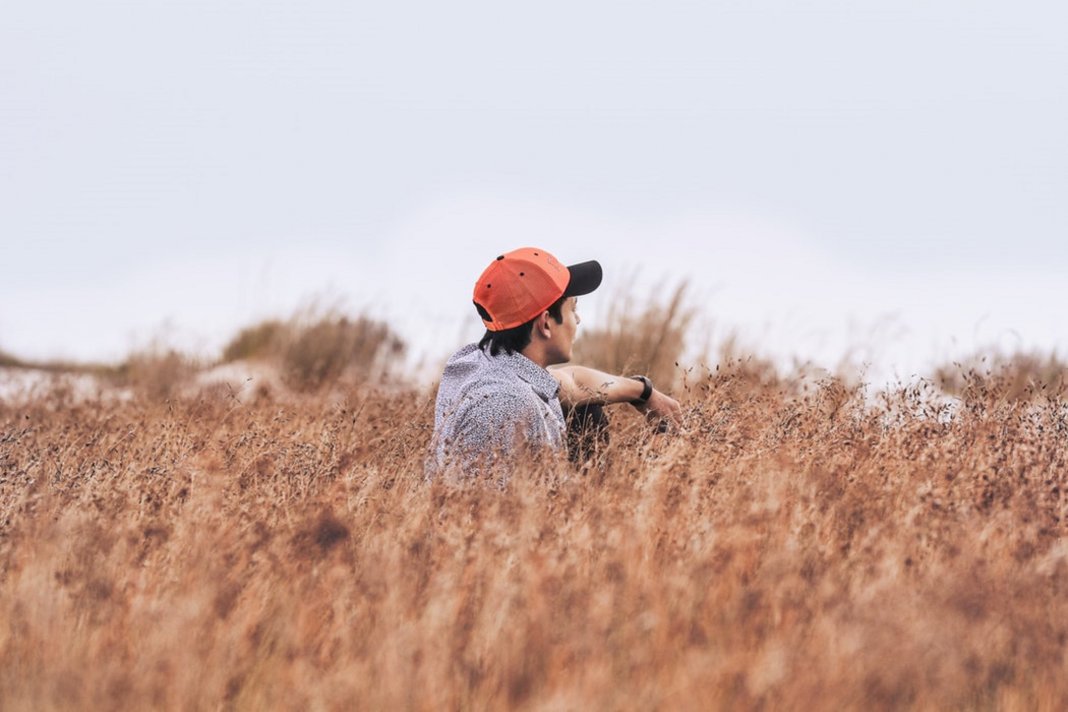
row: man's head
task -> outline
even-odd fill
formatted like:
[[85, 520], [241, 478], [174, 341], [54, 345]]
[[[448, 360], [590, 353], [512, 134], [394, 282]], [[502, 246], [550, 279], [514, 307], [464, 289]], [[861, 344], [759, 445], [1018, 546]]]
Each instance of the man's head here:
[[575, 297], [593, 292], [600, 284], [603, 272], [598, 262], [591, 261], [565, 267], [551, 254], [539, 248], [522, 248], [500, 256], [485, 269], [475, 285], [473, 301], [488, 331], [479, 344], [484, 348], [488, 345], [495, 356], [502, 350], [509, 353], [535, 350], [540, 359], [560, 364], [570, 359], [572, 344], [578, 322]]

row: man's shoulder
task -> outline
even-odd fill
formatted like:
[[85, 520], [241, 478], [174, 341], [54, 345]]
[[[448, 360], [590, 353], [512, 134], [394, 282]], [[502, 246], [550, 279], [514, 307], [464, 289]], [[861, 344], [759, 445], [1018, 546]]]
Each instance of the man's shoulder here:
[[536, 411], [531, 387], [510, 370], [501, 367], [490, 357], [484, 355], [477, 367], [469, 369], [460, 377], [447, 384], [444, 380], [442, 385], [450, 389], [454, 415], [464, 420], [472, 419], [487, 423], [500, 422], [532, 414]]
[[461, 347], [450, 356], [447, 361], [447, 365], [456, 362], [461, 362], [467, 360], [472, 360], [479, 355], [482, 351], [479, 347], [478, 343], [470, 343]]
[[509, 368], [503, 360], [492, 356], [483, 350], [476, 344], [471, 344], [462, 348], [452, 355], [446, 364], [442, 378], [442, 384], [454, 388], [502, 391], [514, 388], [517, 393], [521, 392], [519, 388], [522, 382], [513, 369]]
[[503, 367], [474, 343], [457, 351], [447, 362], [439, 387], [438, 404], [454, 416], [473, 409], [482, 410], [489, 401], [497, 404], [502, 408], [510, 407], [514, 410], [529, 398], [529, 387], [512, 372]]

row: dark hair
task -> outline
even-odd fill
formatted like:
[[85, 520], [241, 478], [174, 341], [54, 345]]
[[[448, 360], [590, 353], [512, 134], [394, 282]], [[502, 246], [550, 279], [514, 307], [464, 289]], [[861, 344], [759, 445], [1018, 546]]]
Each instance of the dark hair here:
[[[536, 317], [525, 323], [507, 330], [497, 331], [487, 330], [479, 343], [479, 347], [484, 350], [488, 345], [491, 355], [498, 356], [502, 350], [508, 354], [512, 354], [521, 351], [529, 345], [531, 341], [533, 325]], [[562, 307], [568, 296], [564, 295], [546, 309], [555, 322], [559, 324], [563, 322]], [[484, 310], [476, 304], [481, 315]]]

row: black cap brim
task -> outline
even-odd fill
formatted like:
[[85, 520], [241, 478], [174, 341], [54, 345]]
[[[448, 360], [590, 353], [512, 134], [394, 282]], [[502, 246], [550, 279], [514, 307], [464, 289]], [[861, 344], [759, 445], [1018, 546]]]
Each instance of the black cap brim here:
[[601, 283], [603, 275], [601, 265], [596, 261], [588, 261], [567, 267], [571, 277], [563, 296], [579, 296], [589, 294], [598, 288]]

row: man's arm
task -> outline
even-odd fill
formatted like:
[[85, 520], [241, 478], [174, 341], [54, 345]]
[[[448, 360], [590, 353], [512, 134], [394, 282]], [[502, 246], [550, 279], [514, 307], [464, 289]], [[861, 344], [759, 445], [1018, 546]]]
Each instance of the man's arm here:
[[[548, 370], [560, 384], [560, 402], [566, 409], [594, 403], [601, 404], [630, 403], [639, 398], [643, 393], [644, 385], [641, 381], [627, 377], [614, 375], [583, 366], [567, 366]], [[681, 410], [677, 401], [654, 388], [647, 402], [641, 406], [636, 406], [640, 411], [651, 417], [669, 420], [677, 425], [680, 421]]]

